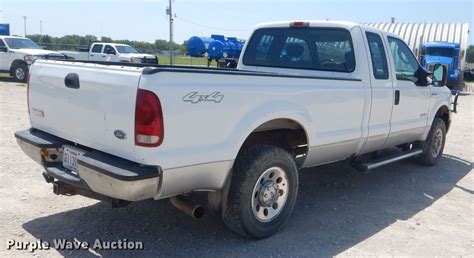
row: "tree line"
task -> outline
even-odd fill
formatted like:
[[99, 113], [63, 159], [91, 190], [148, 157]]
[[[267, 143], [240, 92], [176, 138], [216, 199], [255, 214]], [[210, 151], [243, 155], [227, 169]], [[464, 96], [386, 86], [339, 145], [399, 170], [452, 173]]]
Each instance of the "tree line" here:
[[[156, 54], [164, 51], [168, 51], [170, 45], [169, 41], [158, 39], [153, 43], [141, 41], [125, 40], [114, 40], [109, 37], [103, 37], [99, 38], [93, 35], [87, 35], [83, 36], [77, 35], [67, 35], [60, 37], [55, 37], [48, 35], [41, 35], [36, 34], [32, 35], [28, 35], [27, 37], [46, 49], [53, 50], [69, 50], [76, 51], [82, 48], [88, 48], [93, 42], [101, 42], [120, 43], [129, 45], [135, 48], [140, 52], [145, 53]], [[186, 41], [181, 44], [174, 43], [174, 48], [178, 53], [185, 54], [186, 52]]]

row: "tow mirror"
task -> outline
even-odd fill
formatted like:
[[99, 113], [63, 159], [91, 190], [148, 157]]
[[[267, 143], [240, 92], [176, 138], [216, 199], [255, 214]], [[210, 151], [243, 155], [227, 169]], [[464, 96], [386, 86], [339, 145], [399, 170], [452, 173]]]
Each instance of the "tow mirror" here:
[[4, 46], [1, 46], [0, 48], [0, 52], [8, 53], [6, 52], [8, 52], [8, 48]]
[[447, 83], [447, 67], [439, 63], [434, 65], [432, 73], [432, 82], [433, 86], [436, 86], [441, 87], [446, 85]]

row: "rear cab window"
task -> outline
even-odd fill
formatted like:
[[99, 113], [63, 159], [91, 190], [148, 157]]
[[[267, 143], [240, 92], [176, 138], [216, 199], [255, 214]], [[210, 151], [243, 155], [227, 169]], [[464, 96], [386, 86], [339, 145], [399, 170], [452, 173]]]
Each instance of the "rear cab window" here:
[[255, 31], [246, 50], [243, 60], [243, 65], [283, 68], [288, 68], [340, 72], [353, 72], [355, 68], [355, 60], [352, 39], [349, 31], [341, 28], [264, 28]]
[[101, 44], [97, 44], [93, 45], [93, 46], [91, 50], [91, 52], [96, 53], [101, 53], [103, 45]]
[[366, 32], [367, 42], [368, 40], [369, 49], [371, 57], [373, 71], [374, 79], [385, 80], [389, 78], [389, 72], [387, 59], [382, 38], [378, 34], [371, 32]]

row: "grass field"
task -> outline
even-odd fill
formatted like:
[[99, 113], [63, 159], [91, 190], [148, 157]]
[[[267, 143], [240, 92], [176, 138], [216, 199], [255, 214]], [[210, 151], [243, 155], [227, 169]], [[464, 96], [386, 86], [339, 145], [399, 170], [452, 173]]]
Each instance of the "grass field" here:
[[[195, 58], [187, 56], [175, 56], [174, 59], [174, 64], [178, 65], [201, 66], [207, 66], [207, 58]], [[169, 65], [169, 56], [162, 55], [158, 55], [159, 60], [159, 64], [165, 65]], [[211, 66], [215, 67], [216, 66], [216, 62], [214, 60], [211, 64]]]

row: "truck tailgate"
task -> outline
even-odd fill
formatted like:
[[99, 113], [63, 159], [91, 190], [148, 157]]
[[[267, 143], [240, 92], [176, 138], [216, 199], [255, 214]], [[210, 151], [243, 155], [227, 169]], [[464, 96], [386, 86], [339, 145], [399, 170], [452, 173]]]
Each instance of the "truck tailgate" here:
[[[35, 128], [88, 147], [96, 149], [131, 160], [135, 160], [134, 133], [134, 124], [136, 95], [142, 69], [138, 68], [67, 62], [39, 61], [32, 66], [29, 88], [29, 106], [31, 125]], [[66, 76], [73, 79], [77, 77], [80, 87], [66, 87]]]

